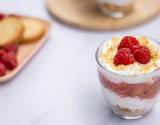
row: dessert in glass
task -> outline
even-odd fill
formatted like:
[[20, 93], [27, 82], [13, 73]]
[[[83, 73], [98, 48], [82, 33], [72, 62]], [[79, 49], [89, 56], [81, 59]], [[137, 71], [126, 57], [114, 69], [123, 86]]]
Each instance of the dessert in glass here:
[[160, 90], [160, 43], [155, 40], [145, 36], [126, 36], [122, 37], [116, 37], [112, 38], [100, 45], [96, 53], [96, 57], [99, 77], [101, 84], [102, 89], [104, 96], [113, 112], [119, 116], [126, 119], [135, 119], [140, 118], [146, 115], [151, 110], [155, 103], [157, 99], [158, 94]]
[[133, 0], [97, 0], [98, 5], [103, 14], [104, 14], [111, 17], [117, 18], [121, 18], [130, 13], [133, 9]]

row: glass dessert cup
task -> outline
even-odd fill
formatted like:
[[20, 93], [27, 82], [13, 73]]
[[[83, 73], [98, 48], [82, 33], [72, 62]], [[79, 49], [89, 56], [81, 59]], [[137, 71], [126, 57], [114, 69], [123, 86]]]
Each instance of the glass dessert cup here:
[[130, 13], [133, 9], [133, 0], [97, 0], [98, 6], [102, 13], [105, 15], [115, 18], [121, 18]]
[[[96, 57], [98, 72], [102, 90], [103, 94], [111, 109], [115, 114], [123, 118], [128, 119], [135, 119], [140, 118], [144, 116], [150, 112], [154, 105], [157, 99], [159, 91], [160, 91], [160, 68], [148, 73], [139, 75], [121, 75], [110, 71], [106, 69], [106, 67], [99, 61], [100, 53], [102, 52], [103, 44], [101, 44], [96, 53]], [[152, 39], [153, 42], [160, 46], [160, 44], [156, 41]]]

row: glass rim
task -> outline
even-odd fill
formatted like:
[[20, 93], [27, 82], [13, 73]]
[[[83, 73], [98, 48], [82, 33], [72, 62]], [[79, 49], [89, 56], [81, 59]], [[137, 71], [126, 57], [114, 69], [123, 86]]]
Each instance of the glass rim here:
[[[96, 60], [96, 61], [98, 65], [99, 66], [104, 70], [109, 72], [110, 73], [114, 75], [120, 76], [124, 77], [123, 76], [127, 77], [125, 76], [129, 77], [133, 77], [131, 78], [136, 77], [146, 76], [151, 74], [159, 70], [160, 68], [159, 66], [157, 69], [156, 69], [150, 72], [141, 74], [139, 75], [127, 75], [119, 74], [115, 72], [113, 72], [109, 70], [104, 66], [100, 63], [99, 58], [99, 51], [102, 46], [103, 46], [106, 41], [105, 41], [101, 43], [96, 50], [95, 56]], [[158, 44], [159, 44], [160, 47], [160, 42], [159, 41], [154, 39], [154, 38], [146, 36], [144, 37], [146, 37], [150, 39]], [[143, 36], [145, 35], [130, 35], [133, 36]], [[110, 37], [108, 40], [111, 39]]]

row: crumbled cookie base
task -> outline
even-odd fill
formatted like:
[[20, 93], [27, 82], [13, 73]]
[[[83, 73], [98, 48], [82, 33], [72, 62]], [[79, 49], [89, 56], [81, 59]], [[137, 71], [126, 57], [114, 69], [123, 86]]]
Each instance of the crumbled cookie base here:
[[134, 110], [119, 106], [120, 105], [115, 105], [117, 106], [112, 106], [113, 111], [118, 114], [124, 116], [133, 117], [142, 116], [148, 112], [148, 110], [141, 109], [143, 110], [136, 109]]

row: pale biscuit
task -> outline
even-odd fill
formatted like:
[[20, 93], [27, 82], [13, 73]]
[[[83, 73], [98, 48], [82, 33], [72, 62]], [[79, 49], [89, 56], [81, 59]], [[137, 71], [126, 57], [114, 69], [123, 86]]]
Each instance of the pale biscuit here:
[[22, 36], [24, 29], [23, 24], [21, 20], [22, 19], [19, 19], [15, 17], [8, 17], [4, 19], [0, 22], [0, 46], [3, 46], [7, 44], [14, 43], [18, 43], [22, 40]]
[[23, 36], [23, 41], [21, 41], [25, 43], [35, 41], [39, 39], [41, 37], [42, 37], [45, 32], [45, 26], [43, 22], [37, 19], [27, 18], [23, 18], [25, 19], [22, 19], [24, 24], [24, 28], [25, 28]]

